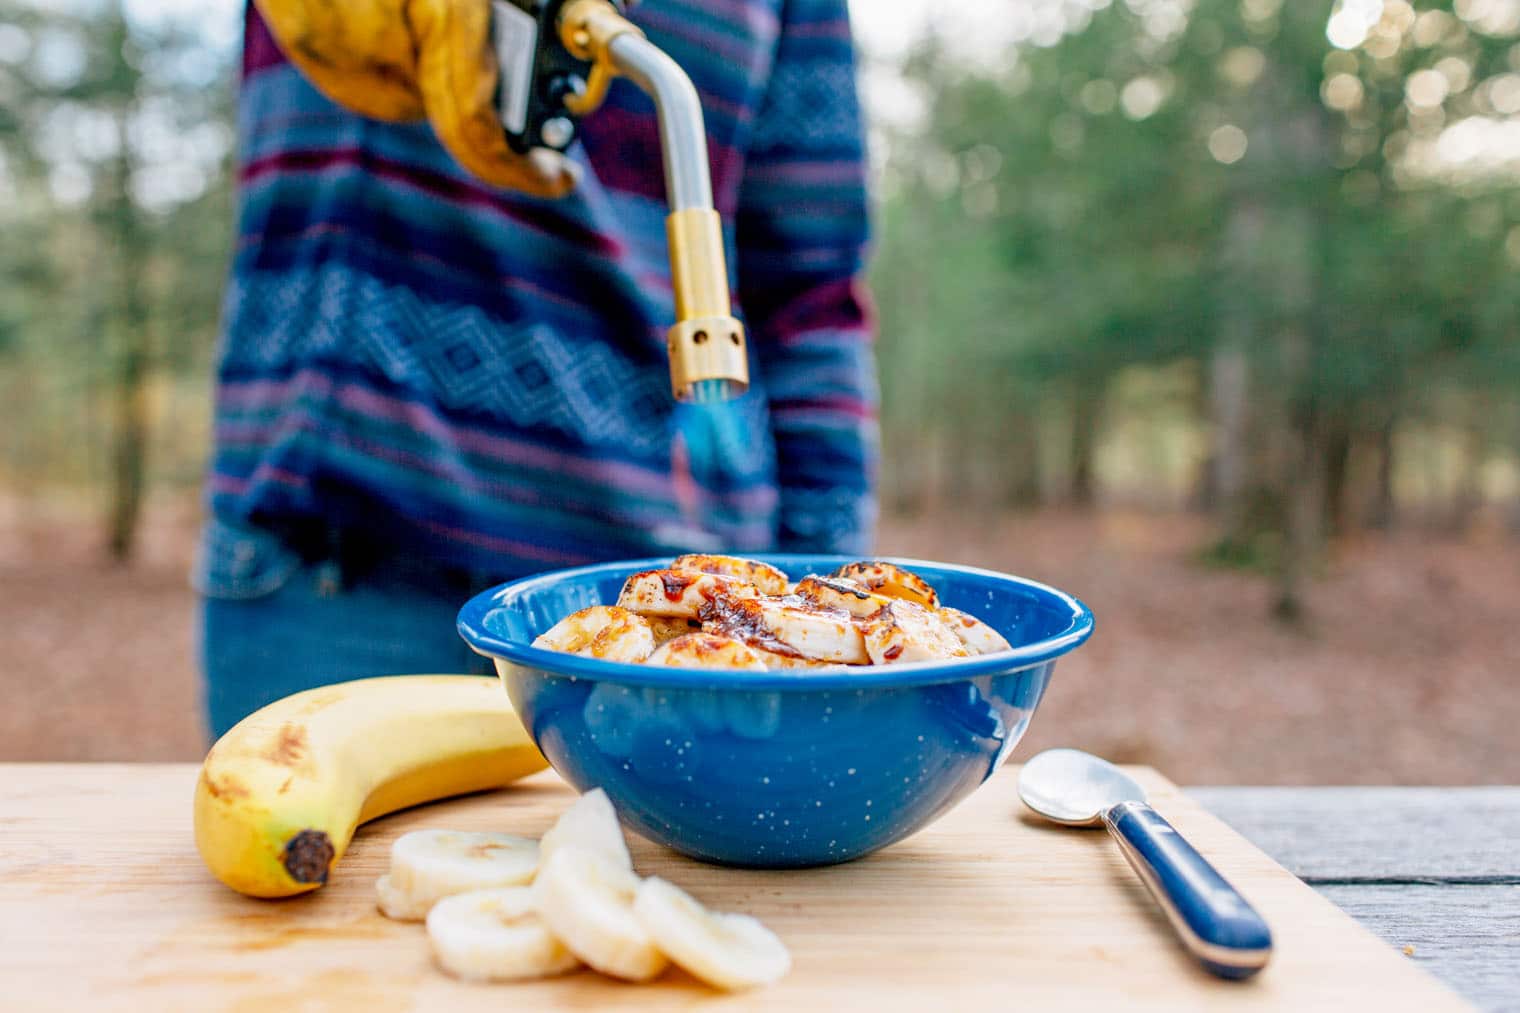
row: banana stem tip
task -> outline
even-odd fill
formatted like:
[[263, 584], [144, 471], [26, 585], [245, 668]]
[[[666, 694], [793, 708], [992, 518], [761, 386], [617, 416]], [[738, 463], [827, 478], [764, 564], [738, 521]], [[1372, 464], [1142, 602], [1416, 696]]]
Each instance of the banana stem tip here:
[[336, 851], [326, 832], [308, 828], [300, 831], [288, 841], [281, 856], [281, 863], [294, 881], [300, 883], [325, 883]]

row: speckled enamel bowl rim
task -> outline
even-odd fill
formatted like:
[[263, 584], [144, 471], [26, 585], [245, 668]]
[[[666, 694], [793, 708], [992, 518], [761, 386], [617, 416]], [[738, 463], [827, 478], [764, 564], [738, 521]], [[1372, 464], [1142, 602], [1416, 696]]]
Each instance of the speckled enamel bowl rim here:
[[[1083, 603], [1065, 592], [1031, 580], [973, 567], [894, 557], [880, 557], [909, 569], [922, 568], [951, 572], [985, 580], [990, 587], [1012, 585], [1047, 600], [1049, 606], [1070, 611], [1067, 626], [1050, 637], [1014, 646], [1012, 651], [945, 662], [927, 662], [853, 668], [839, 671], [779, 670], [762, 673], [685, 669], [607, 661], [534, 648], [527, 643], [502, 638], [485, 629], [490, 612], [537, 588], [583, 577], [598, 578], [618, 573], [628, 574], [669, 565], [672, 556], [611, 562], [548, 572], [512, 581], [474, 596], [460, 610], [456, 628], [471, 648], [481, 655], [567, 677], [655, 688], [690, 688], [768, 691], [861, 690], [922, 686], [1018, 671], [1057, 658], [1086, 642], [1094, 628], [1093, 612]], [[745, 557], [761, 560], [793, 574], [787, 563], [834, 558], [844, 563], [854, 558], [829, 554], [756, 554]]]

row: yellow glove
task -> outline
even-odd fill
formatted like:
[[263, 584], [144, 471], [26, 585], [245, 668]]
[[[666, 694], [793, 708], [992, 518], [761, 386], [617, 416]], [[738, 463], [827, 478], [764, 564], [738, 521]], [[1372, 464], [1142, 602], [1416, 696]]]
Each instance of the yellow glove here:
[[535, 149], [525, 156], [510, 149], [493, 103], [498, 70], [490, 39], [490, 17], [488, 0], [255, 0], [256, 5], [285, 54], [325, 95], [357, 113], [380, 120], [403, 121], [427, 118], [443, 145], [462, 166], [489, 183], [543, 197], [560, 197], [574, 188], [578, 177], [574, 165], [550, 149]]

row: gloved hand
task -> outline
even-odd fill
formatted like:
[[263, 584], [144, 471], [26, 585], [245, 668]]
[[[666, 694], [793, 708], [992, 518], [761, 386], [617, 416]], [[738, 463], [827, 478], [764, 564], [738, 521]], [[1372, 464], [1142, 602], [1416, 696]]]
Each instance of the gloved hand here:
[[254, 0], [261, 14], [287, 57], [329, 98], [360, 114], [380, 120], [403, 121], [427, 118], [443, 145], [462, 166], [488, 183], [546, 198], [568, 194], [578, 181], [575, 167], [557, 152], [540, 148], [522, 156], [509, 147], [493, 104], [498, 70], [490, 36], [490, 16], [488, 0]]

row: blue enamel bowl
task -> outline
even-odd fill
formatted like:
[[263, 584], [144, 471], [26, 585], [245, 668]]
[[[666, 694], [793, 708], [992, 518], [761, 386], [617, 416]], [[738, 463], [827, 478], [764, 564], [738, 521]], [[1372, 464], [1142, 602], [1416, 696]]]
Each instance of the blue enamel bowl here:
[[[532, 648], [533, 638], [576, 609], [614, 602], [628, 575], [669, 564], [669, 558], [611, 563], [552, 572], [505, 584], [471, 599], [459, 613], [458, 631], [475, 651], [492, 659], [519, 716], [554, 769], [580, 791], [602, 786], [628, 824], [655, 841], [703, 861], [748, 867], [803, 867], [845, 862], [901, 840], [939, 817], [985, 781], [1017, 745], [1044, 693], [1057, 658], [1082, 644], [1093, 631], [1093, 614], [1080, 601], [1053, 588], [1004, 574], [945, 564], [895, 559], [936, 586], [943, 603], [977, 616], [1003, 634], [1014, 647], [1009, 653], [956, 660], [827, 671], [722, 672], [615, 663]], [[795, 579], [809, 573], [826, 573], [852, 559], [838, 556], [760, 555]]]

